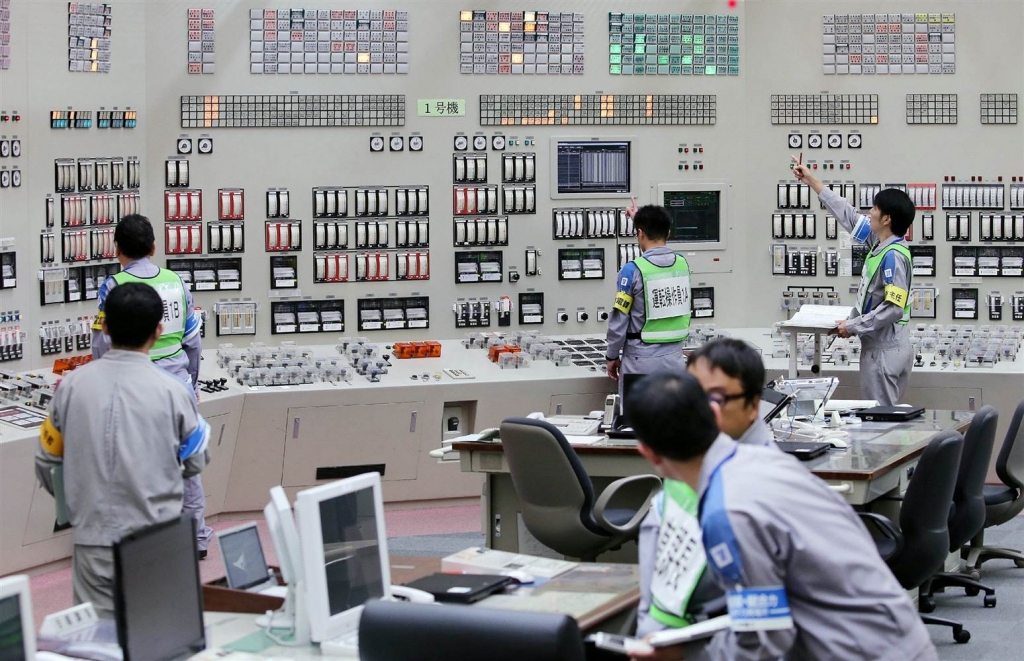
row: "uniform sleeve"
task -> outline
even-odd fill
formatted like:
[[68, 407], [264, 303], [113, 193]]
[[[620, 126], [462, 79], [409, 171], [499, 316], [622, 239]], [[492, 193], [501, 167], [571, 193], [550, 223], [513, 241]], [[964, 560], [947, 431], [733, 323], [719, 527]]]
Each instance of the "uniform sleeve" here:
[[201, 315], [195, 309], [192, 294], [187, 285], [181, 282], [186, 294], [187, 312], [188, 316], [186, 320], [182, 345], [188, 361], [187, 371], [193, 388], [197, 390], [202, 347], [200, 333], [202, 325]]
[[183, 464], [187, 478], [202, 471], [207, 462], [207, 451], [210, 433], [210, 428], [208, 424], [199, 413], [195, 398], [184, 387], [181, 391], [174, 394], [174, 404], [177, 408], [176, 417], [178, 421], [178, 459]]
[[[786, 585], [786, 572], [791, 552], [791, 541], [789, 535], [773, 526], [770, 516], [755, 517], [747, 513], [729, 511], [727, 518], [740, 555], [742, 566], [741, 574], [744, 588], [769, 588]], [[795, 642], [797, 632], [794, 628], [766, 631], [737, 632], [729, 630], [719, 633], [705, 645], [686, 645], [686, 659], [704, 659], [718, 661], [757, 661], [784, 658]], [[709, 548], [709, 559], [713, 557], [714, 534], [712, 530], [710, 540], [704, 538]], [[709, 562], [709, 568], [715, 568], [714, 562]], [[728, 590], [733, 586], [722, 585]]]
[[58, 387], [50, 404], [48, 415], [40, 429], [40, 444], [35, 453], [35, 468], [37, 477], [45, 489], [52, 495], [54, 491], [51, 469], [63, 464], [64, 448], [63, 431], [64, 427], [63, 418], [70, 389], [65, 382], [62, 387]]
[[830, 189], [824, 187], [819, 194], [819, 199], [836, 218], [840, 226], [850, 233], [854, 239], [860, 243], [870, 244], [878, 240], [870, 231], [870, 219], [852, 206], [847, 200]]
[[638, 611], [636, 635], [641, 638], [664, 627], [650, 616], [650, 608], [652, 600], [651, 584], [657, 557], [657, 541], [660, 528], [660, 504], [663, 497], [663, 491], [652, 499], [651, 507], [641, 524], [638, 539], [638, 556], [640, 580], [640, 601], [638, 605]]
[[609, 316], [608, 328], [606, 336], [608, 347], [606, 351], [606, 359], [611, 360], [618, 359], [625, 342], [629, 324], [629, 320], [635, 295], [634, 281], [638, 270], [634, 262], [628, 262], [621, 270], [618, 275], [615, 297], [612, 309]]
[[104, 308], [106, 298], [116, 284], [113, 277], [109, 277], [101, 284], [98, 294], [98, 313], [92, 326], [92, 337], [91, 346], [93, 359], [100, 359], [110, 348], [109, 338], [102, 331], [102, 323], [105, 313]]
[[909, 298], [910, 276], [910, 266], [905, 256], [895, 250], [889, 250], [883, 257], [879, 268], [884, 286], [884, 300], [866, 313], [847, 321], [847, 330], [854, 335], [861, 336], [879, 333], [897, 323], [902, 317]]

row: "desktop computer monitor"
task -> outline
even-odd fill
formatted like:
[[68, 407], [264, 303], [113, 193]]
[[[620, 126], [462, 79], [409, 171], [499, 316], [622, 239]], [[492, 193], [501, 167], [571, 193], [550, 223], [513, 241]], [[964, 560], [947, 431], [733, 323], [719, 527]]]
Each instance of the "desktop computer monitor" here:
[[287, 585], [293, 585], [303, 578], [302, 558], [298, 533], [291, 506], [282, 487], [276, 486], [270, 490], [271, 502], [265, 507], [264, 512], [272, 542], [276, 553], [283, 580]]
[[206, 648], [202, 595], [195, 538], [195, 519], [188, 514], [154, 525], [126, 536], [114, 545], [115, 591], [114, 600], [118, 642], [122, 648], [124, 661], [173, 661], [191, 656]]
[[356, 626], [366, 601], [391, 597], [390, 574], [380, 478], [378, 473], [367, 473], [297, 493], [295, 506], [301, 543], [311, 637], [314, 642], [321, 642], [335, 637]]
[[36, 654], [36, 643], [28, 576], [11, 576], [0, 580], [0, 661], [32, 661]]
[[232, 589], [245, 590], [264, 584], [272, 579], [266, 560], [256, 524], [250, 523], [217, 534], [217, 539], [224, 565], [228, 587]]

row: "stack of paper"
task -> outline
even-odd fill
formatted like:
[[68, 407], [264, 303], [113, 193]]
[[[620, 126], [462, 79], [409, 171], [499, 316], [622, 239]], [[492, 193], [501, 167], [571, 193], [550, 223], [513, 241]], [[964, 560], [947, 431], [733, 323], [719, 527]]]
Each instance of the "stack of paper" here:
[[536, 578], [550, 579], [560, 575], [576, 567], [578, 563], [567, 561], [521, 554], [517, 554], [477, 547], [472, 547], [442, 559], [442, 571], [447, 573], [460, 572], [474, 574], [502, 574], [512, 571], [522, 571]]
[[789, 320], [780, 324], [784, 327], [789, 326], [805, 328], [817, 328], [828, 330], [835, 328], [839, 322], [850, 318], [854, 311], [852, 307], [806, 304]]

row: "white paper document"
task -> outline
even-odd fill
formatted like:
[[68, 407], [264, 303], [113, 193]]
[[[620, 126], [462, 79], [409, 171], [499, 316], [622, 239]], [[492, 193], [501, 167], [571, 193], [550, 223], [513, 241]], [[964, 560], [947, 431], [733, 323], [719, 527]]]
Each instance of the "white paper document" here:
[[839, 322], [848, 319], [854, 311], [853, 307], [805, 304], [799, 310], [792, 318], [782, 324], [783, 327], [790, 326], [812, 328], [818, 328], [828, 330], [835, 328]]

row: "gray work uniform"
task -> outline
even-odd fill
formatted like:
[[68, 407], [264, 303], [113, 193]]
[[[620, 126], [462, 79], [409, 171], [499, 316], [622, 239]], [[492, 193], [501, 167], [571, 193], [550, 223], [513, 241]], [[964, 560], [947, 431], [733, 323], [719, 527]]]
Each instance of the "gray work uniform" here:
[[[723, 591], [735, 588], [722, 575], [738, 567], [738, 581], [746, 590], [784, 588], [793, 622], [791, 627], [764, 631], [722, 631], [705, 644], [687, 646], [685, 658], [739, 661], [759, 659], [868, 659], [875, 661], [912, 661], [937, 660], [937, 653], [914, 605], [879, 555], [874, 542], [850, 506], [794, 458], [776, 450], [737, 444], [722, 433], [704, 455], [697, 491], [701, 501], [701, 529], [709, 567]], [[720, 465], [718, 478], [711, 480], [712, 472]]]
[[[627, 287], [632, 299], [632, 304], [628, 315], [613, 307], [610, 313], [606, 337], [607, 341], [606, 360], [621, 359], [620, 374], [645, 374], [659, 371], [685, 368], [685, 358], [682, 353], [683, 342], [652, 344], [643, 342], [638, 336], [646, 321], [643, 279], [638, 268], [630, 261], [617, 275], [619, 284], [625, 278], [627, 282], [623, 287]], [[658, 267], [670, 267], [676, 261], [676, 253], [665, 245], [647, 250], [642, 256]], [[620, 395], [622, 382], [620, 378]]]
[[[643, 637], [653, 632], [662, 630], [667, 627], [649, 614], [652, 597], [651, 592], [651, 582], [657, 555], [657, 542], [661, 525], [661, 514], [664, 492], [659, 492], [652, 500], [652, 504], [641, 524], [638, 540], [638, 558], [640, 574], [640, 587], [641, 591], [637, 621], [636, 637]], [[777, 450], [772, 430], [759, 416], [737, 442], [743, 444], [762, 446]], [[697, 604], [723, 594], [716, 586], [712, 591], [703, 586], [700, 594], [695, 593], [692, 603]]]
[[35, 459], [37, 477], [52, 495], [53, 485], [50, 468], [64, 464], [64, 491], [73, 530], [74, 603], [92, 602], [101, 615], [112, 615], [114, 578], [111, 546], [125, 535], [182, 514], [183, 477], [197, 474], [205, 467], [209, 427], [199, 415], [194, 396], [182, 382], [154, 366], [146, 353], [111, 349], [102, 359], [94, 361], [64, 376], [55, 393], [44, 429], [52, 429], [60, 439], [59, 445], [49, 445], [45, 433]]
[[[847, 321], [847, 330], [861, 340], [860, 383], [862, 397], [878, 401], [880, 405], [890, 406], [899, 403], [907, 389], [914, 358], [908, 325], [898, 324], [905, 310], [890, 302], [885, 302], [885, 288], [889, 283], [909, 292], [911, 266], [905, 257], [893, 250], [886, 255], [891, 272], [888, 276], [885, 268], [879, 268], [868, 286], [868, 301], [863, 310], [858, 310], [858, 315]], [[843, 228], [855, 237], [861, 233], [857, 227], [858, 223], [866, 223], [870, 220], [849, 204], [847, 200], [825, 187], [818, 196]], [[889, 244], [903, 239], [893, 236], [880, 244], [875, 234], [865, 234], [864, 242], [873, 248], [870, 254], [878, 254]]]
[[[181, 352], [169, 357], [154, 361], [157, 366], [187, 383], [194, 389], [197, 387], [201, 354], [200, 319], [195, 310], [191, 293], [183, 282], [187, 303], [187, 318]], [[198, 548], [202, 551], [206, 551], [215, 532], [204, 523], [205, 495], [200, 476], [197, 475], [186, 479], [184, 498], [184, 511], [190, 514], [196, 519]], [[157, 275], [160, 269], [147, 258], [142, 258], [131, 262], [122, 270], [140, 278], [150, 278]], [[110, 349], [110, 338], [94, 325], [92, 336], [92, 352], [94, 360], [100, 358]], [[112, 277], [105, 279], [99, 290], [99, 311], [103, 313], [106, 297], [117, 284]]]

